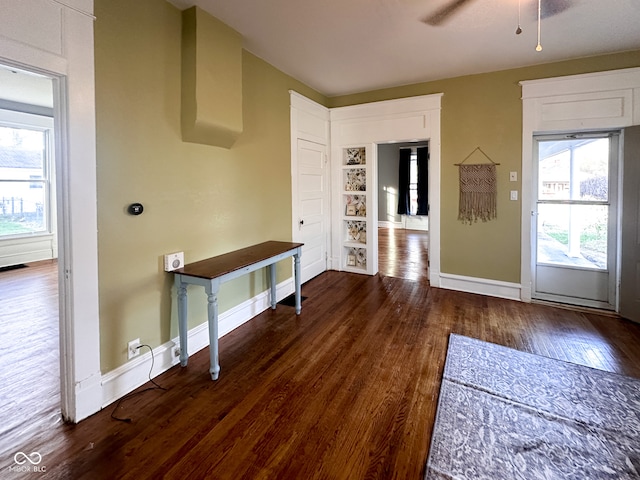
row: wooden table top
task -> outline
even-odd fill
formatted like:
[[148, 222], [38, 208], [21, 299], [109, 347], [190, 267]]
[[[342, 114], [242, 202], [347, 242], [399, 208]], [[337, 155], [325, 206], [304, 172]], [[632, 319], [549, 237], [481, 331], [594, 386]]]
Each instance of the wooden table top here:
[[176, 270], [172, 273], [182, 274], [207, 279], [213, 279], [248, 266], [261, 261], [297, 248], [304, 244], [299, 243], [276, 241], [268, 241], [262, 243], [203, 260], [185, 265], [184, 267]]

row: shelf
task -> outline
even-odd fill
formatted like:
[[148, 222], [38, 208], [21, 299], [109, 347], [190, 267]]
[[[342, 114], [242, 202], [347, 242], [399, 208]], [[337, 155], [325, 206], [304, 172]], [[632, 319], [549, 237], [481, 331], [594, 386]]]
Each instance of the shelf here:
[[364, 220], [366, 217], [367, 208], [366, 199], [366, 195], [361, 194], [349, 193], [345, 193], [342, 198], [343, 208], [343, 216], [350, 217], [355, 220], [358, 219]]
[[348, 219], [344, 221], [344, 245], [351, 247], [361, 247], [366, 245], [367, 227], [367, 222], [363, 219]]
[[348, 168], [344, 169], [343, 174], [343, 185], [344, 191], [353, 193], [358, 192], [366, 192], [366, 169], [361, 166], [357, 166], [357, 168]]
[[366, 151], [365, 147], [351, 147], [349, 148], [345, 148], [344, 151], [343, 164], [346, 166], [353, 166], [366, 165]]
[[353, 268], [358, 268], [366, 270], [367, 260], [367, 252], [366, 248], [360, 245], [354, 247], [346, 246], [345, 244], [345, 266]]
[[372, 196], [367, 194], [367, 182], [371, 180], [371, 175], [370, 167], [367, 163], [367, 148], [362, 146], [343, 148], [342, 167], [339, 178], [341, 185], [340, 201], [342, 210], [341, 221], [341, 270], [364, 274], [370, 273], [368, 266], [371, 262], [372, 250], [366, 246], [373, 241], [371, 237], [375, 229], [371, 228], [373, 220], [368, 213]]

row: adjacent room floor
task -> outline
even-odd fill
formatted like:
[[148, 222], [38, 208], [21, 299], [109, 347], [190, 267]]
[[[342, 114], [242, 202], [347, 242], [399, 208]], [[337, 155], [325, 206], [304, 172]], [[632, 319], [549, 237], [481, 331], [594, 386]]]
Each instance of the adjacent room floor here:
[[27, 439], [36, 432], [61, 424], [60, 411], [59, 342], [57, 261], [44, 261], [0, 271], [0, 329], [2, 341], [0, 360], [0, 404], [2, 408], [0, 415], [0, 455], [15, 454], [13, 443]]

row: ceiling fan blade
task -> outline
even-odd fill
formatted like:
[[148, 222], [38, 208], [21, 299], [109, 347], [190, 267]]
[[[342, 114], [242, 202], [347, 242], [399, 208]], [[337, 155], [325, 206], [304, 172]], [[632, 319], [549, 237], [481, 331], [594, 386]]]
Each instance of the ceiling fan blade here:
[[541, 18], [547, 18], [559, 14], [573, 6], [573, 0], [542, 0], [541, 11]]
[[423, 22], [429, 25], [438, 26], [447, 21], [455, 12], [466, 4], [474, 0], [452, 0], [425, 18]]

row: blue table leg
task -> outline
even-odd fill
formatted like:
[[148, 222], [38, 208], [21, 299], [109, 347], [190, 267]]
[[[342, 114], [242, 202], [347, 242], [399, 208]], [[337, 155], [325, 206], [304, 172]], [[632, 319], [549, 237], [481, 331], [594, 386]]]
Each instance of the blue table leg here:
[[295, 310], [298, 315], [301, 313], [301, 282], [300, 261], [301, 249], [299, 248], [294, 256], [294, 265], [295, 287]]
[[211, 380], [217, 380], [219, 375], [220, 369], [218, 358], [218, 301], [219, 281], [214, 278], [205, 288], [208, 298], [208, 320], [210, 347], [210, 367], [209, 371], [211, 375]]
[[178, 323], [179, 331], [180, 353], [180, 363], [182, 367], [187, 366], [188, 360], [187, 339], [188, 335], [187, 326], [187, 292], [186, 285], [182, 281], [182, 276], [179, 274], [175, 274], [175, 284], [177, 292], [178, 306]]
[[270, 280], [271, 296], [271, 308], [276, 309], [277, 302], [276, 299], [277, 298], [276, 291], [276, 265], [277, 264], [273, 263], [269, 265]]

